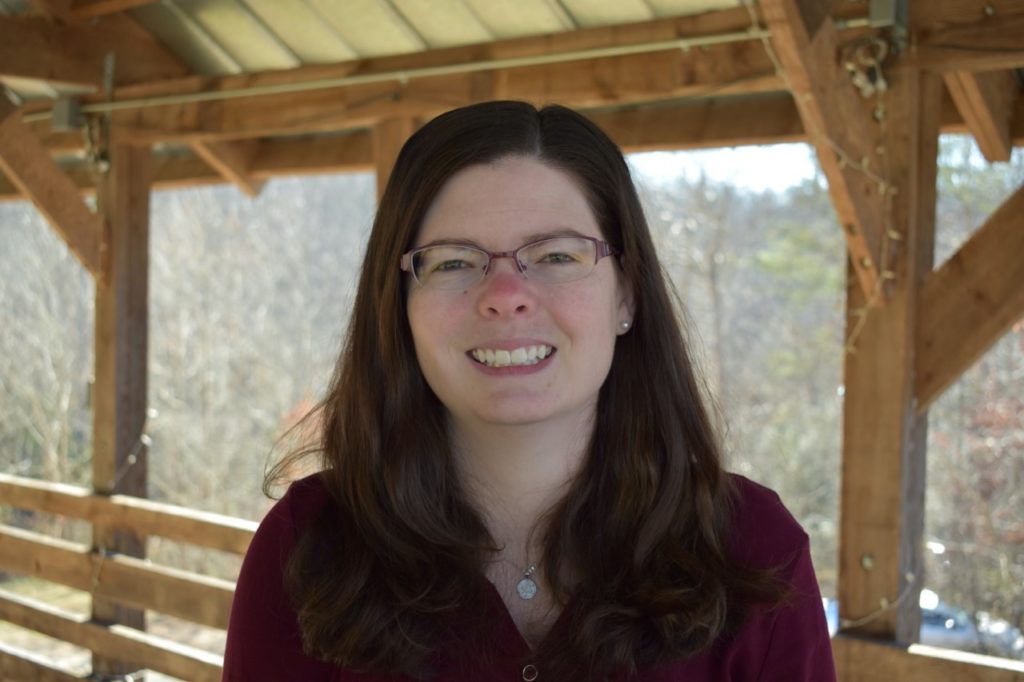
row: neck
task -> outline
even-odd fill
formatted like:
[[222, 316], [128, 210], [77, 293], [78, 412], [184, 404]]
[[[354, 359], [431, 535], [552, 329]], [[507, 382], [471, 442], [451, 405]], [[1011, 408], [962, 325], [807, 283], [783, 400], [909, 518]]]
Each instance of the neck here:
[[587, 413], [564, 421], [512, 426], [451, 423], [452, 440], [460, 475], [473, 502], [483, 515], [494, 539], [507, 557], [524, 565], [539, 559], [538, 538], [532, 538], [531, 533], [540, 519], [566, 492], [581, 468], [593, 426], [593, 413]]

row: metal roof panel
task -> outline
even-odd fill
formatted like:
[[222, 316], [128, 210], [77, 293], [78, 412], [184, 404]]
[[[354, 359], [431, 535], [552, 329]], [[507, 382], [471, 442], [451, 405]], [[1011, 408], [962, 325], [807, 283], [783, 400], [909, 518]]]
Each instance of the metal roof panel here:
[[436, 48], [492, 41], [495, 37], [480, 20], [469, 6], [460, 0], [392, 0], [396, 9], [402, 14], [423, 38], [431, 48]]

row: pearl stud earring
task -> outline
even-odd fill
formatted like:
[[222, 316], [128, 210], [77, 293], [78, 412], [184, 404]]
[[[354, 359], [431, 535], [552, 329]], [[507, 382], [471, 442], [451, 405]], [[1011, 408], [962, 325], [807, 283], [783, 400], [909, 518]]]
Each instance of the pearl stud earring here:
[[630, 322], [628, 321], [625, 321], [621, 322], [621, 328], [624, 330], [628, 330], [630, 326]]

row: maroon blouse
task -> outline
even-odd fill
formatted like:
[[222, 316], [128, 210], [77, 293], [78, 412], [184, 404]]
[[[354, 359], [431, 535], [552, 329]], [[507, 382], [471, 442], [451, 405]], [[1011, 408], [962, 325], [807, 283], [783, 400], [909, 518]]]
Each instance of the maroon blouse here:
[[[731, 541], [737, 560], [760, 568], [781, 567], [780, 576], [792, 588], [792, 596], [780, 607], [752, 612], [737, 633], [698, 656], [641, 672], [629, 682], [771, 681], [786, 682], [830, 682], [835, 680], [830, 642], [820, 596], [809, 553], [808, 538], [774, 492], [735, 474], [732, 479], [738, 490], [735, 533]], [[294, 483], [263, 520], [246, 555], [237, 584], [229, 626], [223, 679], [232, 682], [411, 682], [408, 678], [358, 674], [303, 655], [297, 620], [282, 585], [282, 569], [298, 536], [328, 501], [326, 490], [315, 475]], [[492, 586], [487, 603], [480, 605], [492, 626], [496, 652], [485, 671], [475, 667], [456, 652], [438, 652], [436, 680], [451, 682], [546, 680], [530, 663], [530, 649], [520, 634], [497, 591]]]

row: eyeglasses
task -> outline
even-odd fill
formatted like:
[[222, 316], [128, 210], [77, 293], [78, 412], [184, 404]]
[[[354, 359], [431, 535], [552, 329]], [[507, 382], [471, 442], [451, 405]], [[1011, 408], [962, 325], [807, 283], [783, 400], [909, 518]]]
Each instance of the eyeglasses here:
[[478, 247], [462, 244], [436, 244], [413, 250], [402, 255], [400, 269], [411, 273], [418, 284], [428, 289], [453, 290], [469, 288], [484, 278], [490, 270], [494, 259], [512, 258], [523, 277], [546, 283], [558, 284], [582, 279], [589, 275], [601, 259], [617, 253], [608, 243], [594, 238], [582, 236], [561, 236], [538, 240], [523, 245], [513, 251], [491, 252]]

